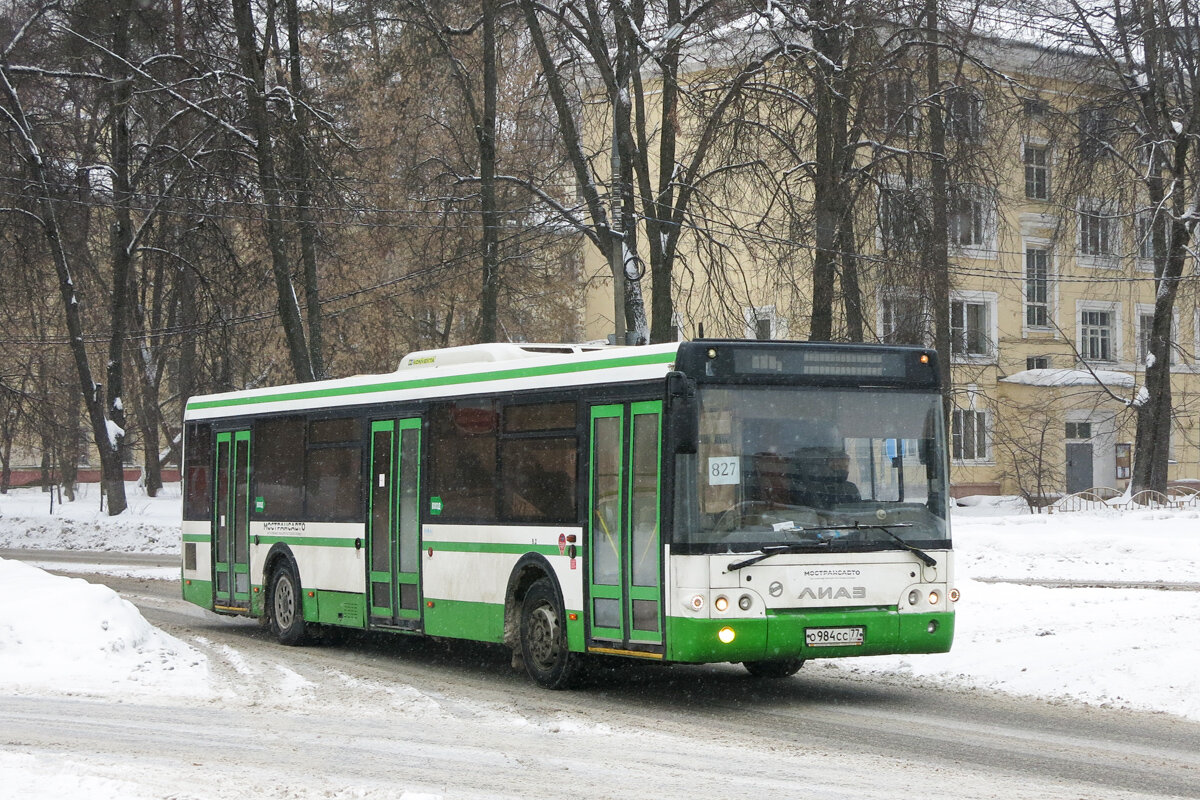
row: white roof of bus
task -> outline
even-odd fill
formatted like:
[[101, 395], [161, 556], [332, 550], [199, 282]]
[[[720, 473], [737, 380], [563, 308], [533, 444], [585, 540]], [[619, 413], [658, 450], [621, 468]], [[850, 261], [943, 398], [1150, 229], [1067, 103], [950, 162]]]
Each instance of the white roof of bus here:
[[[672, 368], [679, 343], [633, 347], [605, 347], [583, 352], [563, 353], [531, 352], [517, 346], [484, 345], [409, 354], [394, 372], [191, 397], [184, 418], [190, 421], [253, 414], [294, 412], [309, 409], [410, 401], [431, 398], [574, 386], [597, 383], [621, 383], [662, 377]], [[559, 346], [531, 345], [536, 348]]]

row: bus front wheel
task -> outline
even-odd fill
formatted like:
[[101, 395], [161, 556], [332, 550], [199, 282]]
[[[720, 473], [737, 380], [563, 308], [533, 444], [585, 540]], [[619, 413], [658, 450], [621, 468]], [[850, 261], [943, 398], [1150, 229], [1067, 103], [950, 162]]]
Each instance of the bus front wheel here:
[[804, 659], [779, 659], [777, 660], [751, 661], [743, 662], [743, 665], [750, 674], [756, 678], [779, 679], [792, 676], [802, 667]]
[[283, 645], [300, 645], [305, 640], [306, 624], [303, 617], [300, 584], [294, 569], [287, 561], [283, 561], [275, 570], [270, 581], [266, 601], [266, 613], [270, 630]]
[[528, 675], [540, 686], [551, 689], [562, 689], [571, 687], [580, 675], [582, 655], [570, 652], [565, 627], [565, 613], [556, 588], [549, 578], [541, 578], [531, 585], [522, 602], [520, 629], [520, 644], [523, 662]]

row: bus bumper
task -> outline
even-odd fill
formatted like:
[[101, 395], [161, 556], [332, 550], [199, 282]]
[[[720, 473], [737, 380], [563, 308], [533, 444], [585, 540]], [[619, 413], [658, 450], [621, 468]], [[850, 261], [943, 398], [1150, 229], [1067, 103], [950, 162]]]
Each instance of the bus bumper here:
[[[912, 613], [901, 614], [892, 608], [884, 609], [771, 613], [759, 618], [703, 619], [676, 617], [667, 618], [669, 647], [665, 659], [676, 662], [695, 663], [757, 661], [793, 658], [810, 659], [895, 654], [941, 653], [950, 651], [954, 633], [954, 612]], [[805, 631], [812, 628], [848, 628], [864, 628], [862, 644], [812, 647], [806, 644]]]

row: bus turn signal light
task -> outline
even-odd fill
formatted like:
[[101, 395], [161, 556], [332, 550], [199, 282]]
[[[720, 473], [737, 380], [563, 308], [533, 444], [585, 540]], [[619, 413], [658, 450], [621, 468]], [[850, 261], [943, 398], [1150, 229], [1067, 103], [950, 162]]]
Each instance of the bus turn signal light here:
[[959, 590], [955, 588], [950, 590], [949, 597], [952, 602], [958, 602], [960, 595]]

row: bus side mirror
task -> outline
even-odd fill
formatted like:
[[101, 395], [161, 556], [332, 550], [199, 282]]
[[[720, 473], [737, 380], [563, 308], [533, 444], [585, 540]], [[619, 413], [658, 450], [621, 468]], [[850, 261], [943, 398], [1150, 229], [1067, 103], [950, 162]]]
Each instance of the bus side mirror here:
[[675, 371], [667, 374], [666, 409], [669, 430], [676, 454], [695, 454], [698, 449], [698, 415], [695, 397], [696, 389], [695, 382], [687, 378], [685, 374]]

